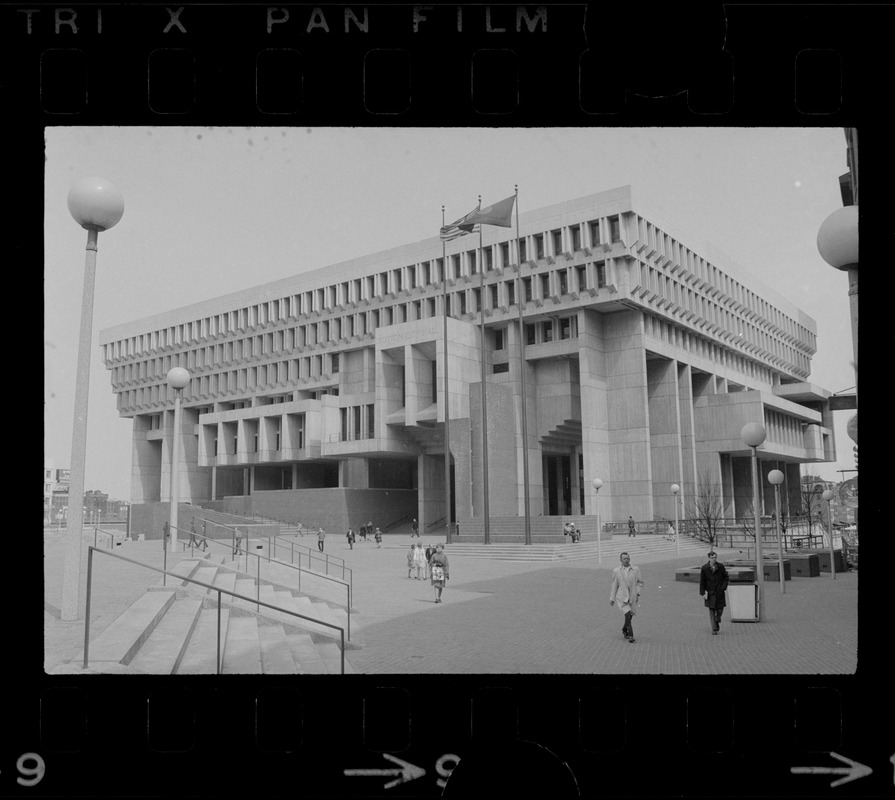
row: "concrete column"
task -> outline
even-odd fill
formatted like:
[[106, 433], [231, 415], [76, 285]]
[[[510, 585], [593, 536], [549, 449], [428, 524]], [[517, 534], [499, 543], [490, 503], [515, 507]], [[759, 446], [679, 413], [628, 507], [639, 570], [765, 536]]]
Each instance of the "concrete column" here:
[[580, 401], [582, 432], [582, 448], [585, 489], [585, 514], [594, 514], [595, 496], [591, 484], [594, 478], [600, 477], [605, 483], [600, 491], [599, 510], [604, 520], [610, 520], [612, 481], [609, 458], [608, 409], [607, 381], [603, 334], [603, 318], [594, 312], [582, 311], [578, 317], [579, 350]]
[[650, 431], [650, 459], [653, 499], [655, 514], [668, 519], [674, 519], [674, 499], [669, 486], [681, 482], [681, 444], [677, 371], [676, 363], [671, 360], [654, 358], [647, 361], [649, 427]]

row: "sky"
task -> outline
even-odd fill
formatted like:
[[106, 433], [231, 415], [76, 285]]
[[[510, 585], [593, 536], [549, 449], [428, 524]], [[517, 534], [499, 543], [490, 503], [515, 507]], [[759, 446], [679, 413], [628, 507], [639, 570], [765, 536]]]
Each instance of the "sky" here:
[[[208, 299], [438, 235], [444, 205], [448, 223], [472, 209], [481, 194], [483, 206], [511, 195], [518, 184], [520, 213], [626, 185], [697, 249], [706, 242], [815, 319], [818, 345], [809, 381], [835, 393], [855, 386], [846, 275], [828, 266], [817, 253], [816, 234], [825, 218], [842, 205], [837, 178], [847, 171], [845, 138], [842, 128], [347, 128], [145, 127], [49, 127], [45, 129], [44, 448], [45, 464], [69, 469], [86, 237], [67, 209], [70, 186], [86, 177], [104, 177], [122, 193], [126, 209], [120, 223], [99, 235], [93, 314], [85, 489], [105, 492], [115, 499], [130, 500], [131, 420], [119, 418], [98, 342], [101, 330]], [[845, 426], [854, 411], [834, 414], [838, 462], [809, 465], [811, 473], [833, 481], [853, 477], [854, 457]]]

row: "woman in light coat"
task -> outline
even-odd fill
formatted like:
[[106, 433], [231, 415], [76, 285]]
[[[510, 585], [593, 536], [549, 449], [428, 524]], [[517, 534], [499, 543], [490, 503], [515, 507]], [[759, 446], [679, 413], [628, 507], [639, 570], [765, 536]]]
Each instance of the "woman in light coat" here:
[[426, 579], [426, 567], [427, 565], [424, 550], [421, 544], [417, 542], [414, 552], [414, 565], [417, 572], [416, 579]]

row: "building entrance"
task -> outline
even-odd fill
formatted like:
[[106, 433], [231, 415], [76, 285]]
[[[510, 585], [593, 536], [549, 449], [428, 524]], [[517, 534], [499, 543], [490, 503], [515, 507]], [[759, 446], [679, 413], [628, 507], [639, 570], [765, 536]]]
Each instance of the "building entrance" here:
[[571, 514], [571, 460], [569, 455], [545, 455], [543, 463], [545, 507], [545, 514], [551, 516]]

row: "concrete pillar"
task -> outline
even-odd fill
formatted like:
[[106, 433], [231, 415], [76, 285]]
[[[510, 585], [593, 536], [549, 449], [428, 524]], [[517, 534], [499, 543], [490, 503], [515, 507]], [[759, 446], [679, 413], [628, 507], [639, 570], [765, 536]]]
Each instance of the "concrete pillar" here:
[[609, 460], [608, 401], [606, 369], [606, 358], [604, 350], [602, 316], [592, 312], [582, 311], [578, 317], [579, 344], [580, 406], [582, 433], [583, 477], [585, 484], [585, 514], [594, 514], [596, 498], [591, 482], [598, 477], [604, 481], [604, 487], [600, 490], [599, 509], [603, 520], [609, 520], [612, 479]]

